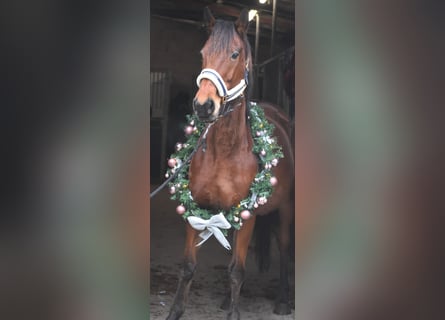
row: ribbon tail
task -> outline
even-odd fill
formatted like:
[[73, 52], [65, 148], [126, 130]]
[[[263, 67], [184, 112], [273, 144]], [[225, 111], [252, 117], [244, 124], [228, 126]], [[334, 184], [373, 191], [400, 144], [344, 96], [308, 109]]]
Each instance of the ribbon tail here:
[[198, 235], [202, 238], [202, 242], [201, 240], [196, 246], [200, 246], [201, 245], [206, 241], [212, 236], [213, 232], [208, 229], [205, 230]]
[[232, 249], [229, 243], [224, 235], [220, 229], [216, 227], [210, 227], [215, 238], [219, 241], [222, 246], [228, 250]]

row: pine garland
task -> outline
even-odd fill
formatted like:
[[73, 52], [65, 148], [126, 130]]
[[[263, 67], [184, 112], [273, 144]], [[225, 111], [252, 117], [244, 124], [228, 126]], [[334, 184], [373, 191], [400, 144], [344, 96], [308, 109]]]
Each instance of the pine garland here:
[[[170, 194], [172, 194], [171, 199], [179, 201], [181, 204], [177, 209], [184, 219], [190, 216], [195, 216], [204, 219], [209, 219], [216, 213], [222, 212], [229, 223], [238, 231], [241, 227], [244, 219], [241, 216], [241, 212], [247, 210], [249, 214], [260, 205], [264, 205], [273, 192], [273, 186], [277, 182], [276, 178], [272, 175], [271, 169], [278, 164], [279, 159], [283, 157], [282, 149], [277, 143], [276, 138], [272, 137], [274, 126], [267, 121], [263, 109], [256, 103], [250, 101], [250, 112], [249, 119], [254, 143], [253, 152], [258, 156], [260, 169], [250, 187], [248, 196], [237, 205], [232, 207], [229, 211], [223, 211], [213, 212], [209, 210], [200, 208], [194, 200], [188, 187], [189, 183], [188, 176], [189, 164], [185, 164], [180, 170], [176, 178], [169, 183]], [[201, 122], [196, 115], [186, 115], [189, 125], [185, 129], [186, 134], [188, 134], [187, 142], [183, 143], [176, 143], [176, 152], [172, 154], [168, 162], [171, 168], [167, 170], [166, 177], [167, 178], [176, 171], [191, 153], [198, 142], [202, 132], [205, 128], [205, 123]], [[228, 230], [220, 230], [226, 235]]]

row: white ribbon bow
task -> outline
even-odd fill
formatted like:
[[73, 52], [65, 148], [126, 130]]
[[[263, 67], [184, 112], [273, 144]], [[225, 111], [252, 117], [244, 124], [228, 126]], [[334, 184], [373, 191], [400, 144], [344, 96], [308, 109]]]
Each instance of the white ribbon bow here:
[[231, 246], [220, 229], [220, 228], [225, 229], [230, 229], [231, 225], [226, 219], [222, 212], [217, 215], [212, 216], [209, 220], [205, 220], [201, 218], [195, 216], [191, 216], [187, 217], [188, 221], [193, 228], [197, 230], [205, 230], [198, 235], [204, 240], [197, 244], [198, 247], [203, 243], [210, 237], [214, 235], [217, 240], [228, 250], [230, 250]]

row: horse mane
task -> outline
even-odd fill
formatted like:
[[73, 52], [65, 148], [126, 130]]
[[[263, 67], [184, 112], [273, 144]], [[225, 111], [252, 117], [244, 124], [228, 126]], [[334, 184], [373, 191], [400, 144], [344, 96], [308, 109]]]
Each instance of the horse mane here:
[[246, 59], [249, 59], [248, 70], [248, 82], [246, 90], [247, 107], [247, 111], [248, 111], [250, 103], [249, 103], [252, 91], [253, 86], [252, 85], [253, 77], [252, 58], [251, 51], [251, 47], [247, 37], [247, 32], [243, 35], [243, 40], [245, 44], [246, 50]]

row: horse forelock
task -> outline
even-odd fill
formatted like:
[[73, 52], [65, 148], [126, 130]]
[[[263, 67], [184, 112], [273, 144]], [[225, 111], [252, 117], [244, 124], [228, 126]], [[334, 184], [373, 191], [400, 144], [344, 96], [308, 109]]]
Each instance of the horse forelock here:
[[233, 23], [228, 21], [220, 20], [216, 20], [216, 22], [212, 29], [209, 39], [208, 54], [211, 55], [219, 54], [223, 52], [226, 53], [230, 53], [233, 48], [230, 47], [230, 45], [233, 41], [236, 34]]
[[251, 54], [250, 46], [246, 35], [241, 35], [236, 31], [234, 23], [230, 21], [220, 20], [216, 20], [216, 22], [212, 29], [209, 39], [208, 55], [213, 55], [218, 54], [222, 52], [230, 54], [234, 48], [230, 46], [236, 36], [239, 36], [244, 44], [245, 54], [246, 59], [250, 58]]

